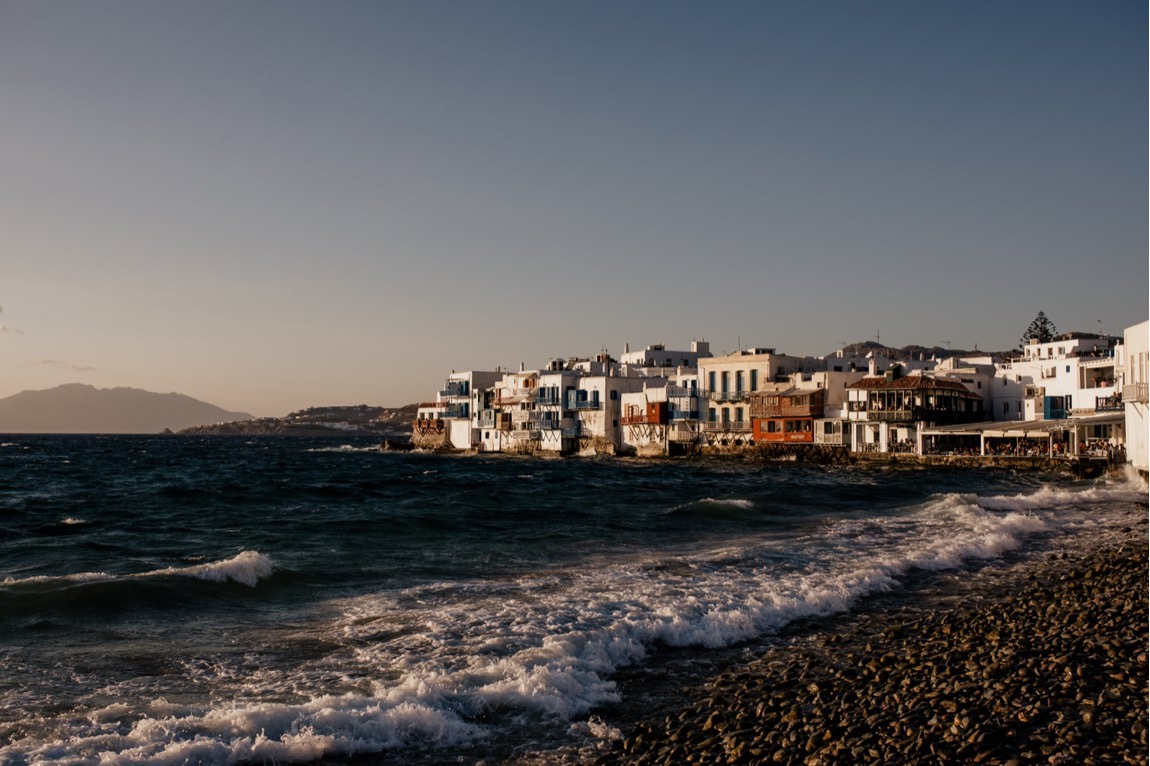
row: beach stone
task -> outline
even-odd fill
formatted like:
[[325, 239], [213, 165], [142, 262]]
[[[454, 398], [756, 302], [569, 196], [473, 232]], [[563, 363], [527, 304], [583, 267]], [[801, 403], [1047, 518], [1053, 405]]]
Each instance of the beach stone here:
[[623, 741], [598, 757], [598, 764], [683, 763], [938, 764], [1124, 763], [1147, 766], [1148, 626], [1147, 582], [1149, 578], [1146, 524], [1140, 522], [1123, 545], [1084, 544], [1029, 559], [996, 573], [993, 582], [982, 583], [980, 571], [958, 586], [973, 594], [932, 603], [895, 604], [789, 627], [752, 658], [718, 674], [705, 688], [685, 691], [678, 714], [625, 726], [612, 722], [625, 733]]

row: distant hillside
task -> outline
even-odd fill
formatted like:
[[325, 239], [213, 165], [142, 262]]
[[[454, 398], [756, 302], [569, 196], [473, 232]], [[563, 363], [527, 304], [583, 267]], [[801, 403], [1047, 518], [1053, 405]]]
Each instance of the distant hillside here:
[[367, 405], [314, 407], [298, 411], [281, 418], [262, 418], [233, 422], [227, 422], [184, 429], [181, 433], [197, 435], [249, 435], [337, 436], [343, 434], [354, 434], [403, 439], [410, 435], [412, 421], [418, 409], [417, 403], [395, 408], [387, 408]]
[[0, 400], [0, 433], [158, 433], [168, 429], [173, 431], [199, 425], [252, 418], [248, 413], [231, 412], [184, 395], [174, 393], [160, 394], [132, 388], [98, 389], [86, 384], [66, 384], [48, 390], [26, 391]]
[[899, 348], [891, 348], [874, 341], [866, 341], [849, 344], [843, 348], [844, 353], [861, 356], [873, 352], [878, 356], [884, 356], [895, 361], [904, 361], [935, 358], [942, 360], [952, 357], [991, 356], [1003, 356], [1006, 352], [970, 351], [966, 350], [945, 348], [938, 346], [928, 347], [917, 345], [910, 345]]

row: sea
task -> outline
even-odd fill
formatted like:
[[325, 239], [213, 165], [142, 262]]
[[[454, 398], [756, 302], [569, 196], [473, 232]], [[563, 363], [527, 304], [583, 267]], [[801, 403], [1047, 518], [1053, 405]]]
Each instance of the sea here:
[[1086, 529], [1121, 535], [1124, 523], [1146, 516], [1146, 484], [1130, 475], [1081, 481], [1050, 474], [971, 469], [909, 470], [751, 463], [737, 460], [540, 459], [383, 452], [371, 441], [285, 437], [84, 436], [0, 436], [0, 765], [333, 764], [578, 763], [619, 738], [618, 711], [648, 704], [643, 696], [682, 682], [683, 673], [776, 637], [789, 626], [864, 609], [884, 595], [913, 599], [925, 573], [957, 578], [1032, 551], [1048, 551]]

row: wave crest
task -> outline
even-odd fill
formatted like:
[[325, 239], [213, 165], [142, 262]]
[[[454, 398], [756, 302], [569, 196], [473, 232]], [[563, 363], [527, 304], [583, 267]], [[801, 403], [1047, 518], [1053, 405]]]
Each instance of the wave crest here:
[[0, 586], [13, 588], [43, 586], [55, 586], [66, 587], [78, 584], [118, 582], [128, 582], [145, 579], [168, 577], [189, 577], [209, 582], [222, 583], [231, 581], [255, 588], [259, 581], [271, 575], [275, 570], [274, 561], [265, 554], [254, 551], [244, 551], [228, 559], [202, 564], [180, 567], [170, 567], [134, 574], [119, 575], [102, 572], [85, 572], [54, 576], [35, 576], [23, 578], [7, 578], [0, 582]]

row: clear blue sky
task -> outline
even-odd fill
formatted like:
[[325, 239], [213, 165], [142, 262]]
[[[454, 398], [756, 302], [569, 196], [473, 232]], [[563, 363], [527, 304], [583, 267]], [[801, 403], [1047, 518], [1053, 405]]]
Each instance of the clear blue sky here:
[[549, 357], [705, 339], [719, 352], [752, 344], [819, 356], [855, 340], [1009, 350], [1040, 309], [1062, 330], [1117, 332], [1148, 317], [1147, 3], [1141, 1], [893, 2], [304, 2], [7, 0], [0, 13], [0, 396], [72, 382], [183, 392], [227, 408], [272, 416], [315, 404], [402, 404], [428, 398], [452, 369], [541, 366]]

